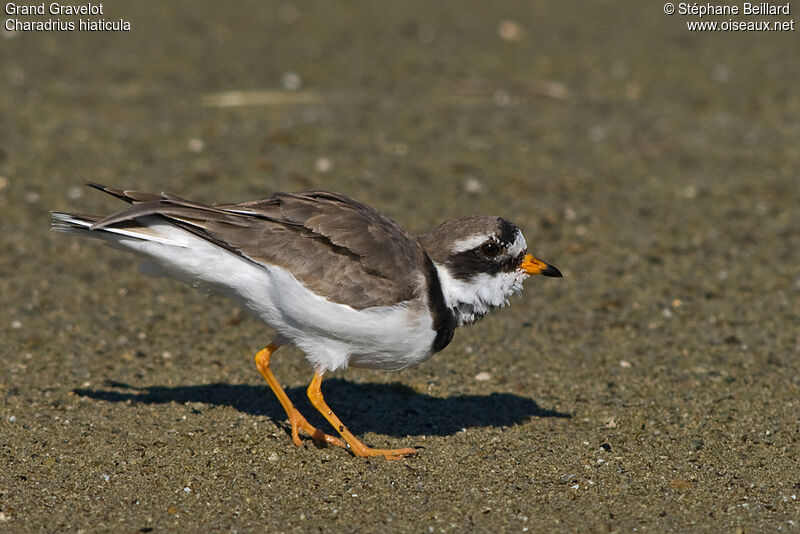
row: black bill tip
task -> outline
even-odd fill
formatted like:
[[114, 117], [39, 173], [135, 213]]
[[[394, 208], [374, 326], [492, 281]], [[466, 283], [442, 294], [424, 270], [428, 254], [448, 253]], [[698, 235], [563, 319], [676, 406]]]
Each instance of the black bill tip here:
[[544, 276], [551, 277], [563, 277], [562, 273], [555, 267], [553, 265], [547, 264], [547, 266], [540, 274]]

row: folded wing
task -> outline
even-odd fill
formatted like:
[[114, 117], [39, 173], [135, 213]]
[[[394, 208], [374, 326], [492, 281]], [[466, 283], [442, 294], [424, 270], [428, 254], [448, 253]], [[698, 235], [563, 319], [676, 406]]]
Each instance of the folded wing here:
[[157, 195], [112, 189], [96, 184], [89, 185], [131, 203], [130, 207], [91, 224], [94, 230], [128, 224], [141, 216], [157, 215], [217, 245], [257, 263], [281, 266], [307, 287], [334, 302], [347, 304], [357, 309], [379, 306], [390, 306], [419, 296], [424, 288], [426, 256], [415, 237], [373, 209], [341, 194], [322, 191], [312, 191], [291, 194], [277, 193], [266, 199], [236, 204], [209, 206], [193, 202], [168, 194]]

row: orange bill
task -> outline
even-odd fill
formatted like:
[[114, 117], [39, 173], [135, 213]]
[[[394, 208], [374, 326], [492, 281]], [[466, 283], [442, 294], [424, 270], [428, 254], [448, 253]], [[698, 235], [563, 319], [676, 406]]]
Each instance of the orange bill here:
[[526, 254], [519, 266], [519, 268], [529, 275], [541, 274], [550, 277], [562, 277], [562, 275], [558, 269], [551, 265], [543, 261], [536, 258], [530, 254]]

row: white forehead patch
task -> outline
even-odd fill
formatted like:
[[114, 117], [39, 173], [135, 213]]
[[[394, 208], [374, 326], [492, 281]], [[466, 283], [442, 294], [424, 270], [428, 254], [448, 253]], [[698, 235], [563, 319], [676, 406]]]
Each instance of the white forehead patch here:
[[518, 228], [515, 238], [513, 242], [510, 246], [508, 250], [508, 254], [513, 257], [527, 250], [527, 244], [522, 232]]

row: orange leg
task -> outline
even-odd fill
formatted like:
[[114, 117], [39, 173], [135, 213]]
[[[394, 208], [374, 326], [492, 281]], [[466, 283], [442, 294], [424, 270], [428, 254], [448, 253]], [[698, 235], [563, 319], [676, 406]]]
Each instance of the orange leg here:
[[280, 347], [274, 342], [267, 347], [258, 352], [255, 357], [255, 362], [258, 369], [273, 391], [286, 412], [290, 422], [293, 442], [299, 447], [302, 443], [299, 436], [298, 430], [302, 430], [312, 437], [316, 442], [326, 442], [343, 448], [347, 448], [346, 444], [338, 438], [324, 433], [310, 424], [299, 411], [295, 408], [269, 367], [271, 354]]
[[343, 425], [341, 421], [332, 411], [325, 401], [321, 392], [322, 374], [317, 371], [308, 388], [308, 396], [312, 403], [317, 409], [339, 433], [344, 438], [352, 452], [357, 456], [383, 456], [389, 460], [397, 460], [409, 455], [416, 454], [417, 450], [413, 448], [393, 449], [375, 449], [367, 447], [359, 440]]

